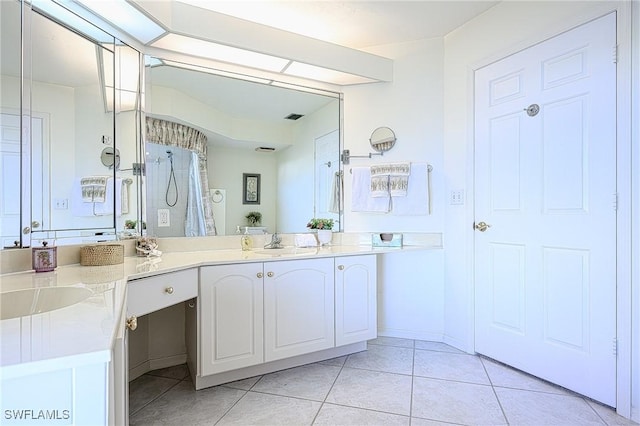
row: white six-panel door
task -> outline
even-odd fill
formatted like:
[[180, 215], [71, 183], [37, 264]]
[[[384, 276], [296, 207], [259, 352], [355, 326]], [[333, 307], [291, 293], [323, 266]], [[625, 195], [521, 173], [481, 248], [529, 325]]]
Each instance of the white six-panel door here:
[[610, 14], [478, 70], [475, 76], [475, 220], [491, 226], [475, 232], [475, 343], [476, 351], [610, 405], [616, 406], [616, 359], [614, 350], [616, 333], [616, 67], [615, 62], [616, 28], [615, 14]]

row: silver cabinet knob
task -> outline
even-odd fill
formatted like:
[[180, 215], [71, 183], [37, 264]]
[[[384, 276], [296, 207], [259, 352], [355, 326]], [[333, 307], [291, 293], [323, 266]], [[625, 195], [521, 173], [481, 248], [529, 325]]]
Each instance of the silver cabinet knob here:
[[343, 271], [345, 267], [344, 265], [340, 265], [339, 264], [338, 269], [342, 271], [342, 269]]
[[165, 293], [169, 294], [173, 294], [174, 290], [173, 287], [169, 286], [170, 287], [165, 288]]
[[260, 272], [256, 274], [257, 278], [263, 278], [263, 274], [264, 273]]
[[272, 272], [268, 272], [267, 275], [269, 277], [273, 277], [274, 275], [274, 273]]
[[31, 223], [33, 229], [36, 229], [40, 227], [40, 223], [37, 221], [32, 221], [32, 225]]

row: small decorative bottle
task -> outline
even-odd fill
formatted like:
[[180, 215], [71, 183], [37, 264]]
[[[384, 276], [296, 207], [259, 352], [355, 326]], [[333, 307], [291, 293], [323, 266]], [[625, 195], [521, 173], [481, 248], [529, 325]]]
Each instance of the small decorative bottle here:
[[241, 236], [241, 249], [244, 251], [248, 251], [252, 249], [253, 242], [252, 241], [251, 237], [248, 232], [248, 230], [246, 230], [244, 235]]
[[43, 241], [42, 243], [43, 247], [32, 247], [32, 266], [35, 272], [49, 272], [54, 270], [57, 266], [57, 247], [48, 247], [48, 241]]

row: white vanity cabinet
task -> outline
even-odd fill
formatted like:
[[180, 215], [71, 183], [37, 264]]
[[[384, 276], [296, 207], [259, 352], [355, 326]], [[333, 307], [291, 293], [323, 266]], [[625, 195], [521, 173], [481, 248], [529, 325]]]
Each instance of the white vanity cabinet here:
[[201, 376], [209, 375], [262, 363], [264, 359], [263, 352], [263, 263], [252, 263], [248, 264], [209, 266], [200, 268], [200, 293], [199, 298], [200, 320]]
[[196, 390], [228, 382], [366, 350], [366, 341], [376, 337], [376, 255], [355, 255], [205, 266], [200, 267], [199, 297], [191, 303], [198, 309], [187, 309], [187, 358]]
[[335, 257], [335, 339], [336, 347], [362, 341], [377, 338], [377, 282], [376, 259], [375, 255]]
[[334, 259], [330, 258], [284, 261], [265, 263], [264, 304], [265, 361], [272, 361], [334, 347]]

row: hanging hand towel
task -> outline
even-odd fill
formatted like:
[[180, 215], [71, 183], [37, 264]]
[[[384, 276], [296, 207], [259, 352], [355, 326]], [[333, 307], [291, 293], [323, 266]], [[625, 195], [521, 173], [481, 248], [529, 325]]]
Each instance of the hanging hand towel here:
[[340, 204], [340, 200], [343, 186], [342, 173], [341, 171], [336, 171], [334, 175], [333, 183], [331, 191], [331, 196], [328, 211], [332, 213], [340, 213], [341, 208]]
[[399, 197], [406, 196], [409, 182], [409, 178], [411, 171], [411, 163], [399, 163], [371, 165], [371, 191], [373, 197], [382, 197], [386, 196]]
[[369, 167], [356, 167], [351, 169], [352, 173], [352, 186], [351, 207], [351, 211], [356, 212], [364, 212], [387, 213], [390, 209], [390, 198], [387, 192], [386, 197], [372, 197], [371, 192], [371, 176]]
[[101, 203], [105, 202], [108, 176], [91, 176], [87, 177], [81, 178], [80, 182], [83, 202], [92, 203]]
[[400, 216], [403, 215], [425, 215], [430, 214], [429, 209], [428, 164], [419, 164], [413, 163], [411, 166], [411, 174], [409, 177], [409, 182], [406, 196], [402, 197], [392, 197], [392, 214]]

